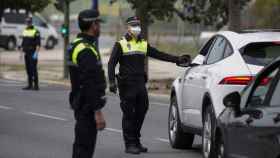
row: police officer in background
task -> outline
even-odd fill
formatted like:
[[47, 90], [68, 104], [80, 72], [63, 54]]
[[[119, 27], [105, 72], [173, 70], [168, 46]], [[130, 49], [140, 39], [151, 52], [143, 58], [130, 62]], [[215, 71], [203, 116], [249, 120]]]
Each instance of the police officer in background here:
[[70, 104], [74, 112], [74, 116], [76, 121], [75, 128], [75, 138], [73, 146], [73, 153], [72, 158], [92, 158], [94, 152], [97, 136], [97, 130], [103, 130], [105, 127], [105, 121], [101, 110], [104, 106], [106, 102], [105, 94], [106, 82], [102, 65], [100, 54], [96, 48], [95, 44], [96, 40], [100, 33], [100, 25], [101, 19], [99, 19], [99, 12], [95, 10], [84, 10], [79, 13], [78, 18], [78, 24], [81, 31], [73, 42], [69, 45], [69, 67], [71, 83]]
[[38, 79], [37, 62], [38, 64], [38, 53], [40, 49], [41, 42], [40, 33], [32, 24], [32, 18], [30, 17], [29, 16], [26, 20], [27, 27], [23, 31], [21, 48], [24, 53], [25, 65], [28, 78], [28, 84], [27, 86], [22, 89], [24, 90], [39, 90]]
[[115, 78], [115, 67], [119, 62], [119, 73], [117, 76], [119, 93], [121, 102], [121, 108], [123, 112], [122, 124], [124, 143], [125, 141], [125, 152], [132, 154], [139, 154], [142, 152], [146, 152], [149, 150], [142, 145], [140, 139], [141, 135], [140, 133], [145, 116], [148, 109], [149, 104], [147, 90], [145, 85], [146, 83], [147, 77], [144, 66], [146, 56], [152, 57], [161, 60], [176, 63], [178, 64], [190, 62], [190, 56], [187, 55], [178, 57], [174, 56], [161, 52], [155, 48], [150, 46], [146, 40], [142, 37], [141, 33], [140, 20], [136, 17], [131, 17], [126, 20], [128, 30], [124, 37], [119, 41], [115, 43], [108, 65], [108, 73], [110, 85], [110, 91], [116, 94], [117, 90], [117, 86]]

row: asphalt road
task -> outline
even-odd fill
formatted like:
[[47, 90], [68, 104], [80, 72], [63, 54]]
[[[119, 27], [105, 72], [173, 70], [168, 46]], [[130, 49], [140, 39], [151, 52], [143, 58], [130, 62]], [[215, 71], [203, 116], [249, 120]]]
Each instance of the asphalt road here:
[[[74, 121], [72, 112], [69, 108], [67, 101], [68, 89], [60, 86], [41, 85], [41, 91], [37, 92], [31, 91], [22, 91], [21, 89], [24, 85], [24, 83], [6, 80], [0, 80], [0, 158], [71, 158]], [[95, 158], [159, 158], [201, 158], [200, 149], [201, 151], [200, 139], [197, 137], [193, 149], [187, 150], [175, 150], [171, 148], [168, 142], [167, 126], [168, 106], [168, 102], [156, 97], [150, 99], [150, 108], [144, 124], [142, 133], [143, 137], [143, 144], [149, 147], [149, 153], [138, 155], [137, 156], [125, 154], [124, 149], [121, 132], [121, 112], [119, 106], [119, 99], [115, 96], [109, 96], [107, 105], [104, 109], [107, 122], [107, 127], [105, 131], [99, 133], [95, 156]]]

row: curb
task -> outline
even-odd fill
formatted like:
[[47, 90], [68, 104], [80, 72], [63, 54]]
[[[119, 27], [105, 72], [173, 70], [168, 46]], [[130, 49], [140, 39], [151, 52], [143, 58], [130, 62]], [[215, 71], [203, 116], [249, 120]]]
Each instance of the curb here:
[[[40, 83], [43, 83], [51, 85], [56, 85], [68, 87], [71, 87], [70, 82], [66, 82], [53, 80], [40, 80]], [[160, 100], [169, 101], [170, 96], [166, 94], [149, 93], [148, 93], [150, 98], [155, 98]], [[9, 80], [18, 81], [25, 82], [25, 80], [23, 79], [16, 78], [9, 75], [2, 74], [1, 78]], [[110, 94], [110, 92], [108, 91], [105, 92], [108, 94]]]

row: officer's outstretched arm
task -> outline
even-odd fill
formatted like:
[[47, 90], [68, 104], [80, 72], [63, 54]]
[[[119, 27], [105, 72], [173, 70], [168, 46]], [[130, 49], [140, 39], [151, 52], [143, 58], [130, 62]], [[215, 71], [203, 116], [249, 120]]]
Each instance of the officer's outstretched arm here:
[[179, 59], [179, 57], [167, 54], [167, 53], [162, 52], [155, 48], [150, 46], [149, 44], [148, 46], [147, 55], [153, 58], [158, 59], [164, 61], [170, 62], [177, 63]]
[[160, 51], [155, 48], [150, 46], [149, 44], [148, 46], [148, 53], [147, 51], [148, 56], [161, 60], [169, 62], [172, 62], [177, 64], [181, 64], [190, 63], [191, 59], [192, 58], [188, 55], [176, 56], [170, 55], [166, 53]]

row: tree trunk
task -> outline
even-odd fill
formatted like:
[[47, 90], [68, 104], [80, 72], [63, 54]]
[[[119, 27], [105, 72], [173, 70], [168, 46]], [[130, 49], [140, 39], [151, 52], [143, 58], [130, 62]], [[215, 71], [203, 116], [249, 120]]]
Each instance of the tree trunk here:
[[240, 31], [241, 29], [241, 7], [240, 0], [228, 0], [228, 4], [229, 20], [229, 30], [234, 31]]
[[69, 18], [69, 6], [70, 4], [68, 0], [67, 0], [65, 1], [64, 2], [64, 24], [68, 32], [64, 37], [64, 61], [63, 66], [64, 64], [64, 69], [63, 78], [66, 79], [69, 77], [69, 71], [67, 63], [67, 57], [68, 55], [67, 56], [68, 51], [67, 53], [67, 49], [69, 42], [69, 34], [70, 36], [69, 21], [70, 21]]

